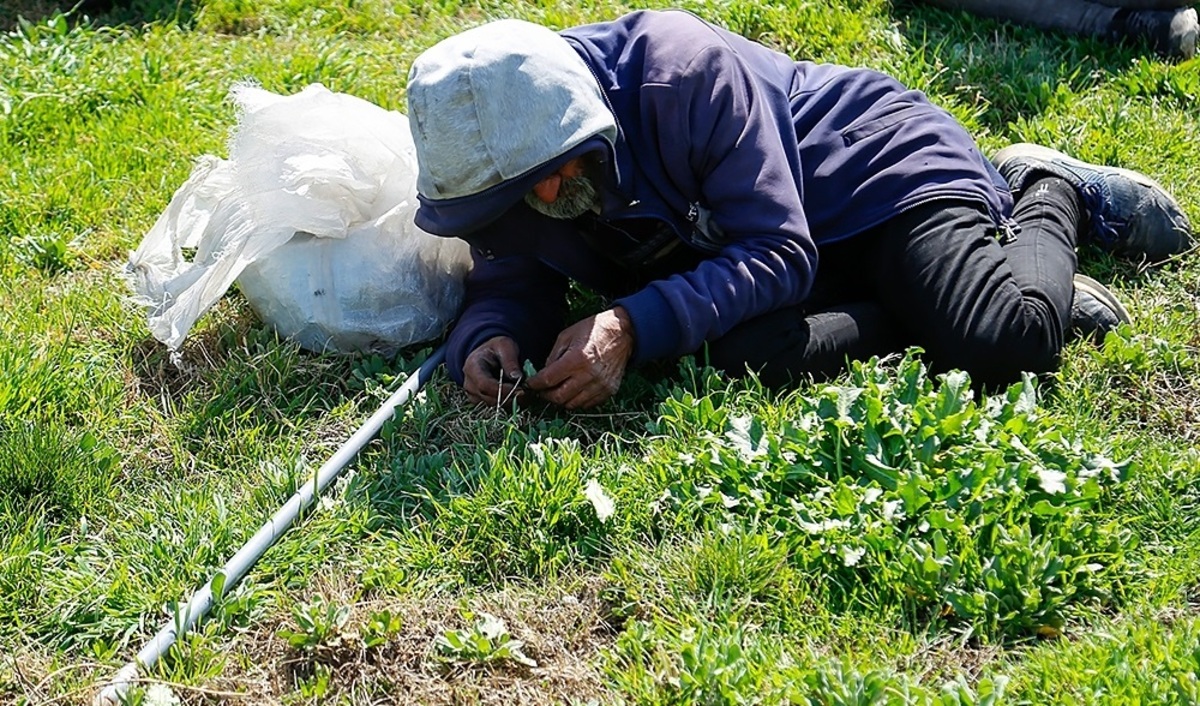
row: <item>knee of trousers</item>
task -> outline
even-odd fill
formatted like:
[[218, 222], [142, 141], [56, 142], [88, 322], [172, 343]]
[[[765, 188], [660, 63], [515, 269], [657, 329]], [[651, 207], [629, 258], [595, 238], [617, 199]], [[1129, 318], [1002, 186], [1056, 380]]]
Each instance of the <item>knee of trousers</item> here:
[[936, 334], [926, 347], [936, 367], [940, 369], [955, 368], [965, 370], [976, 380], [988, 383], [1010, 382], [1019, 380], [1022, 372], [1047, 373], [1057, 369], [1064, 340], [1064, 322], [1051, 304], [1042, 297], [1028, 294], [1018, 302], [1011, 302], [1006, 306], [990, 309], [970, 318], [963, 326]]
[[968, 372], [975, 382], [987, 385], [1006, 384], [1018, 381], [1025, 372], [1040, 374], [1052, 372], [1059, 367], [1061, 348], [1061, 337], [1047, 327], [1028, 326], [997, 335], [994, 330], [985, 332], [985, 335], [969, 336], [931, 346], [929, 352], [934, 367], [938, 370], [960, 369]]
[[955, 369], [965, 370], [976, 383], [986, 385], [1007, 384], [1018, 381], [1023, 373], [1041, 374], [1055, 371], [1059, 366], [1060, 351], [1047, 347], [1008, 345], [1002, 343], [983, 348], [967, 347], [952, 354], [938, 357], [934, 362], [938, 370]]

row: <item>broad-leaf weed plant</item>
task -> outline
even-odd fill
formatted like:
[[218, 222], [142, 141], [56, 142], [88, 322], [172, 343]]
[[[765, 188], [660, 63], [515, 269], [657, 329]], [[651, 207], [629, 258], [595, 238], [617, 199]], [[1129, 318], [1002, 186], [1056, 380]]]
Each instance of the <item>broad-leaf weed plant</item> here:
[[953, 372], [932, 379], [912, 352], [894, 365], [879, 362], [854, 363], [846, 380], [809, 389], [764, 408], [753, 395], [742, 395], [717, 407], [679, 388], [664, 401], [654, 431], [664, 439], [656, 443], [649, 462], [666, 465], [659, 477], [674, 479], [657, 502], [667, 532], [682, 522], [695, 522], [713, 533], [748, 525], [788, 551], [791, 562], [831, 600], [846, 606], [868, 601], [905, 606], [913, 612], [966, 627], [985, 640], [1056, 634], [1070, 609], [1113, 597], [1133, 535], [1097, 512], [1126, 473], [1125, 463], [1114, 462], [1099, 442], [1070, 437], [1040, 408], [1032, 375], [1001, 393], [978, 400], [965, 373]]

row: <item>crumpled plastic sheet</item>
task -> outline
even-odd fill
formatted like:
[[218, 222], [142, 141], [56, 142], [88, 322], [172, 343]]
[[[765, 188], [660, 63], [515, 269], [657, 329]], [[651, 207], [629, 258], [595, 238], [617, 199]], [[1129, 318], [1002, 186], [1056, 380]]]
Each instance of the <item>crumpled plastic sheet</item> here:
[[230, 94], [240, 109], [240, 119], [229, 142], [229, 159], [202, 156], [128, 262], [125, 270], [136, 300], [147, 308], [149, 331], [173, 351], [178, 351], [197, 320], [236, 282], [258, 316], [279, 333], [314, 351], [390, 350], [439, 337], [457, 314], [470, 261], [468, 246], [461, 240], [435, 237], [415, 227], [417, 163], [406, 116], [315, 84], [292, 96], [281, 96], [251, 85], [236, 86]]

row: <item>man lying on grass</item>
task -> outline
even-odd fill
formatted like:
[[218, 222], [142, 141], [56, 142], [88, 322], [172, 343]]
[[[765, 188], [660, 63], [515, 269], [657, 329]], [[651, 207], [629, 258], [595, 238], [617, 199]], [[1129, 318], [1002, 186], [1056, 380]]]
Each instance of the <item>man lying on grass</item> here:
[[[797, 61], [680, 11], [646, 11], [559, 32], [511, 19], [486, 24], [440, 42], [417, 58], [408, 77], [409, 112], [419, 163], [417, 224], [430, 233], [463, 238], [472, 245], [475, 264], [467, 283], [466, 308], [449, 337], [448, 370], [476, 401], [492, 404], [527, 393], [572, 409], [596, 406], [617, 391], [628, 363], [695, 353], [707, 344], [708, 361], [733, 373], [754, 369], [768, 385], [837, 374], [849, 360], [921, 345], [935, 369], [962, 368], [983, 384], [1006, 384], [1024, 371], [1051, 372], [1069, 335], [1097, 335], [1129, 319], [1121, 305], [1102, 285], [1076, 274], [1075, 244], [1082, 239], [1128, 255], [1160, 259], [1188, 248], [1191, 228], [1176, 201], [1154, 182], [1134, 172], [1086, 164], [1044, 147], [1014, 144], [989, 163], [956, 119], [890, 77], [869, 70]], [[563, 329], [568, 278], [615, 298], [612, 307]], [[523, 360], [546, 361], [539, 373], [522, 381]]]

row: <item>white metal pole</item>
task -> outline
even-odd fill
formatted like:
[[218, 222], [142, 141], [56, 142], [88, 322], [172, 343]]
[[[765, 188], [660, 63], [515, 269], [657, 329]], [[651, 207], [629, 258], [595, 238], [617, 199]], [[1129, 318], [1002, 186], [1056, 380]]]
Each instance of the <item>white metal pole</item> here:
[[138, 677], [139, 669], [149, 669], [182, 636], [207, 614], [215, 597], [225, 596], [261, 557], [290, 527], [303, 511], [309, 507], [353, 458], [378, 432], [396, 409], [407, 403], [421, 388], [445, 358], [444, 346], [438, 348], [328, 460], [318, 470], [313, 480], [304, 483], [297, 491], [219, 571], [195, 593], [138, 653], [135, 659], [122, 667], [95, 699], [96, 705], [117, 706]]

